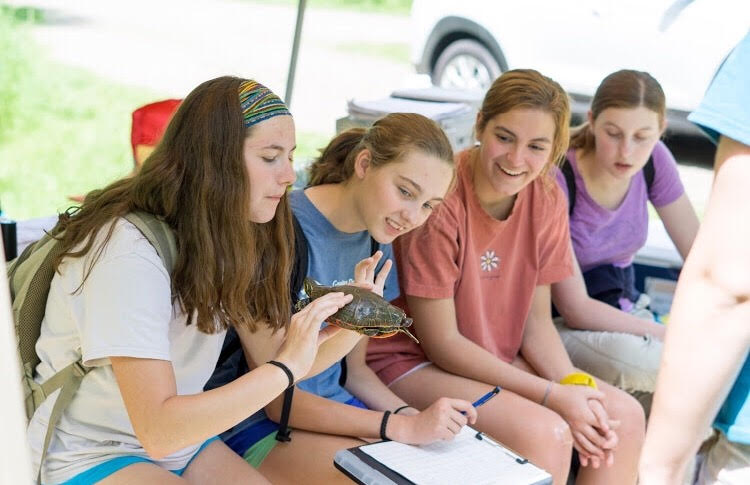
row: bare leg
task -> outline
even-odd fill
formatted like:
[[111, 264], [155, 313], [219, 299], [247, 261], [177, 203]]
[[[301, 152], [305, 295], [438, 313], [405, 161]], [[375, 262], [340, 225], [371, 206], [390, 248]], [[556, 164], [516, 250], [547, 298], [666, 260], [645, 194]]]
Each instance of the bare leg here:
[[235, 483], [250, 484], [270, 484], [270, 482], [238, 455], [231, 450], [223, 441], [217, 440], [208, 445], [190, 464], [182, 476], [190, 483], [203, 485]]
[[273, 483], [278, 485], [307, 483], [312, 484], [351, 484], [351, 480], [345, 475], [334, 467], [333, 460], [335, 453], [340, 450], [364, 444], [365, 442], [354, 438], [315, 433], [295, 429], [292, 433], [292, 441], [277, 444], [269, 454], [260, 466], [259, 471]]
[[140, 484], [177, 485], [186, 485], [190, 483], [167, 470], [166, 470], [153, 463], [140, 462], [126, 466], [97, 483], [101, 485], [130, 485], [135, 483]]
[[[499, 395], [489, 401], [478, 409], [478, 420], [474, 427], [488, 434], [552, 474], [555, 485], [565, 485], [569, 471], [573, 440], [567, 423], [556, 413], [538, 404], [504, 389]], [[414, 372], [391, 385], [391, 389], [404, 400], [420, 409], [424, 409], [437, 399], [444, 396], [473, 401], [491, 389], [490, 385], [445, 372], [434, 365], [430, 365]]]

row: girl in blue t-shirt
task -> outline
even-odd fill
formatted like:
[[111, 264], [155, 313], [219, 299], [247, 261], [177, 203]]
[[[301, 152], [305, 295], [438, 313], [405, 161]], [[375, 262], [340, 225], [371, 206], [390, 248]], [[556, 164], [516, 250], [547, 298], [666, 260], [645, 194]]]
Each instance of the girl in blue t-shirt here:
[[[440, 204], [450, 188], [454, 177], [453, 155], [448, 139], [436, 123], [419, 114], [389, 114], [367, 129], [351, 129], [334, 138], [311, 167], [308, 188], [290, 193], [291, 206], [307, 240], [308, 262], [306, 275], [325, 285], [368, 284], [390, 301], [399, 295], [396, 271], [391, 265], [392, 251], [390, 243], [397, 237], [421, 225]], [[323, 483], [348, 482], [347, 478], [332, 466], [335, 451], [363, 444], [360, 438], [386, 438], [416, 444], [451, 439], [465, 423], [474, 421], [477, 414], [469, 402], [443, 397], [421, 412], [409, 406], [385, 386], [365, 362], [367, 338], [347, 330], [350, 335], [352, 349], [345, 358], [346, 373], [339, 363], [298, 384], [292, 403], [288, 424], [294, 429], [290, 443], [276, 442], [276, 421], [280, 420], [283, 397], [265, 407], [266, 416], [256, 416], [242, 428], [233, 430], [225, 436], [226, 442], [274, 483]], [[261, 329], [245, 351], [252, 362], [264, 362], [279, 344], [279, 335]], [[323, 345], [319, 355], [325, 355], [327, 349]]]

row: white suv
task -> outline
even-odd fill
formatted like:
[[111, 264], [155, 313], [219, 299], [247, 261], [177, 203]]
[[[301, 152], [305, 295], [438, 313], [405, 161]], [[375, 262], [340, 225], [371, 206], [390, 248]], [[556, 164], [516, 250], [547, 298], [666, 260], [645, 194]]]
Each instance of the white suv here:
[[673, 128], [687, 128], [680, 125], [686, 114], [697, 106], [714, 73], [731, 49], [750, 28], [750, 0], [414, 0], [411, 15], [413, 27], [412, 57], [419, 72], [430, 74], [434, 84], [445, 88], [486, 90], [492, 80], [505, 70], [516, 68], [534, 68], [558, 81], [577, 102], [573, 111], [584, 111], [599, 82], [609, 73], [625, 68], [648, 71], [660, 82], [665, 92]]

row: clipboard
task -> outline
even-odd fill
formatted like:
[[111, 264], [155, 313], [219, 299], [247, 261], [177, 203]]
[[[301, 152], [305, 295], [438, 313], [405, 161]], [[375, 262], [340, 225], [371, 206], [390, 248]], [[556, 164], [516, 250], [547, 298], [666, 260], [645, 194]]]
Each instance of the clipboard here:
[[337, 452], [334, 458], [334, 466], [356, 483], [364, 485], [416, 485], [446, 483], [465, 483], [535, 485], [552, 485], [551, 475], [480, 432], [465, 426], [454, 441], [422, 446], [416, 446], [393, 442], [379, 442], [367, 444]]

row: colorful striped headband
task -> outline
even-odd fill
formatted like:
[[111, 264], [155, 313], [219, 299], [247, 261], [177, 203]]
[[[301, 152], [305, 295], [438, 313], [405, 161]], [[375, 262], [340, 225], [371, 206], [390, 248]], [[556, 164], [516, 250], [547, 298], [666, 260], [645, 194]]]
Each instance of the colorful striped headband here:
[[292, 115], [282, 100], [268, 88], [253, 80], [249, 80], [241, 82], [239, 90], [239, 98], [243, 115], [244, 123], [244, 127], [248, 128], [258, 123], [277, 115]]

